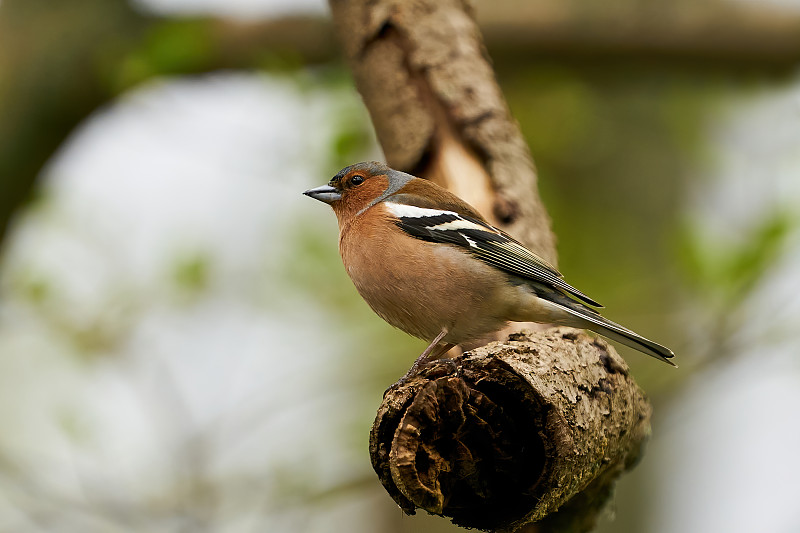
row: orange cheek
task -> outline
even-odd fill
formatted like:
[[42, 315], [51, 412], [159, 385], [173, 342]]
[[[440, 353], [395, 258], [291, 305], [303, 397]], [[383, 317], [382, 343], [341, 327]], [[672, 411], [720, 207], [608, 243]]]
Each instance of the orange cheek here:
[[[342, 214], [346, 214], [354, 215], [366, 207], [383, 193], [387, 189], [389, 184], [387, 176], [378, 176], [368, 180], [360, 186], [345, 191], [338, 206]], [[334, 211], [338, 209], [334, 204]]]

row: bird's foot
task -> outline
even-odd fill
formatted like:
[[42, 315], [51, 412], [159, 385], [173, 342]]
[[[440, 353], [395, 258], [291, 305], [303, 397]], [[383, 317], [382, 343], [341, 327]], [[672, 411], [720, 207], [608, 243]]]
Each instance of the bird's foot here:
[[452, 359], [446, 358], [440, 359], [430, 359], [422, 360], [418, 359], [405, 375], [384, 391], [384, 397], [390, 392], [399, 389], [404, 386], [422, 371], [433, 366], [440, 366], [444, 368], [433, 375], [425, 376], [428, 378], [434, 378], [456, 373], [458, 366]]

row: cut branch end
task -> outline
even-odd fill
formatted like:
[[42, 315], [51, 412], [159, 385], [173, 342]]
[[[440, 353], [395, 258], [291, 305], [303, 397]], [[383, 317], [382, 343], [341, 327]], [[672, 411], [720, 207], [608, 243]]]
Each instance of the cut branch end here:
[[513, 531], [528, 523], [540, 520], [565, 504], [585, 501], [597, 506], [597, 493], [603, 503], [616, 476], [634, 461], [649, 430], [649, 404], [628, 375], [625, 363], [606, 342], [568, 328], [555, 328], [542, 332], [511, 335], [507, 341], [493, 343], [450, 360], [437, 361], [386, 393], [374, 424], [369, 444], [373, 465], [387, 491], [406, 513], [413, 514], [417, 508], [448, 517], [461, 526], [494, 531]]

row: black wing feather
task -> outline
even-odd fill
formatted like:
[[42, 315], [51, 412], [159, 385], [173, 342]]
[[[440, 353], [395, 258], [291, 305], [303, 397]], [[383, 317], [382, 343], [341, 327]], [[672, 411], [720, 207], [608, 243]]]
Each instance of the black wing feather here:
[[[452, 244], [463, 248], [488, 264], [515, 275], [550, 285], [569, 294], [594, 307], [602, 307], [600, 304], [565, 282], [558, 271], [510, 236], [480, 220], [450, 212], [440, 212], [429, 216], [404, 216], [398, 217], [397, 225], [404, 231], [414, 237], [431, 242]], [[460, 220], [465, 221], [481, 227], [451, 229], [437, 228], [442, 225]]]

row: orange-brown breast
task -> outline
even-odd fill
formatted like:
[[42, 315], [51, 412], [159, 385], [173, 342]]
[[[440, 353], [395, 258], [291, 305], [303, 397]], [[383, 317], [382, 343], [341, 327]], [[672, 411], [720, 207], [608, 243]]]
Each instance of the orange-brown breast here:
[[379, 203], [358, 216], [340, 225], [340, 251], [345, 268], [360, 294], [376, 313], [392, 325], [410, 334], [430, 341], [445, 327], [450, 331], [444, 342], [460, 343], [479, 338], [503, 327], [518, 304], [517, 288], [510, 285], [506, 274], [478, 260], [456, 246], [426, 242], [410, 236], [400, 229], [383, 204]]

